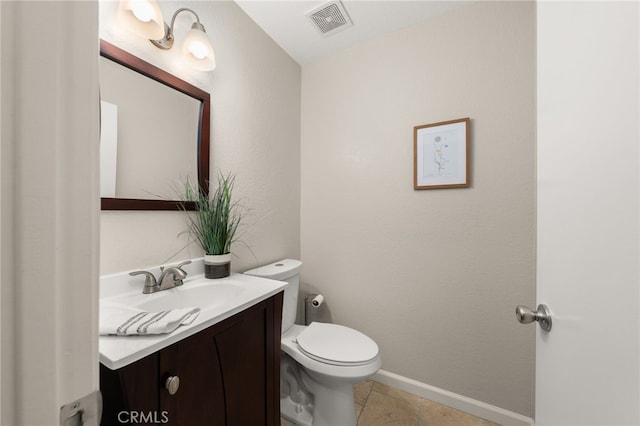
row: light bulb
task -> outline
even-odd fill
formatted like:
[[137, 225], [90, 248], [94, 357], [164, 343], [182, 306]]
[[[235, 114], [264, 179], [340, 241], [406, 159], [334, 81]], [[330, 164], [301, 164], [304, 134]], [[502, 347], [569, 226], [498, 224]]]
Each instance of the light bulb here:
[[183, 56], [188, 63], [194, 68], [205, 71], [210, 71], [214, 69], [216, 65], [214, 52], [211, 44], [205, 33], [204, 28], [201, 24], [194, 23], [191, 30], [187, 34], [185, 37], [182, 48]]
[[162, 13], [156, 0], [120, 0], [117, 14], [118, 18], [123, 25], [130, 30], [148, 39], [161, 39], [164, 35], [165, 31], [164, 26], [165, 26]]
[[198, 41], [192, 41], [189, 45], [187, 49], [195, 58], [199, 59], [203, 59], [207, 57], [207, 55], [208, 51], [206, 46], [202, 43]]
[[150, 21], [153, 17], [153, 9], [151, 5], [146, 1], [134, 0], [131, 5], [131, 9], [136, 18], [141, 21], [146, 23]]

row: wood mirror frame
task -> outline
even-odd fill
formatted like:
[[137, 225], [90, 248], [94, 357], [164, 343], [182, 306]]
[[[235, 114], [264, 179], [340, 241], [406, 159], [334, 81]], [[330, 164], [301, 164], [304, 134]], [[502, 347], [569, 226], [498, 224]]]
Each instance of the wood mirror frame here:
[[[181, 92], [201, 102], [200, 109], [197, 148], [197, 165], [198, 185], [205, 195], [208, 195], [210, 143], [210, 94], [147, 62], [105, 41], [100, 39], [100, 55], [123, 66]], [[180, 210], [184, 208], [188, 210], [195, 210], [195, 203], [188, 203], [178, 200], [163, 200], [128, 198], [106, 198], [102, 197], [101, 202], [101, 210]]]

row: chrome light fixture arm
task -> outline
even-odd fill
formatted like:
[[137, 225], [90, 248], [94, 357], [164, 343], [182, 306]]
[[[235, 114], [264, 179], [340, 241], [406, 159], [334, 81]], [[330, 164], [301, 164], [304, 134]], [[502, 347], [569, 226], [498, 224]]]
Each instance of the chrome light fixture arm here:
[[120, 0], [118, 15], [124, 24], [137, 33], [144, 36], [156, 47], [167, 51], [173, 47], [175, 39], [175, 22], [178, 14], [185, 11], [190, 12], [196, 19], [192, 21], [191, 28], [186, 34], [182, 43], [182, 59], [191, 67], [201, 71], [213, 71], [216, 66], [214, 49], [196, 12], [189, 8], [180, 8], [174, 12], [169, 26], [164, 20], [156, 0]]
[[167, 50], [172, 48], [174, 43], [174, 28], [175, 20], [177, 16], [180, 12], [187, 11], [192, 13], [195, 17], [196, 21], [192, 24], [192, 28], [196, 28], [204, 32], [205, 32], [204, 27], [200, 22], [198, 15], [191, 9], [187, 8], [180, 8], [173, 13], [170, 26], [164, 23], [165, 36], [161, 39], [157, 40], [149, 40], [153, 45], [159, 48]]

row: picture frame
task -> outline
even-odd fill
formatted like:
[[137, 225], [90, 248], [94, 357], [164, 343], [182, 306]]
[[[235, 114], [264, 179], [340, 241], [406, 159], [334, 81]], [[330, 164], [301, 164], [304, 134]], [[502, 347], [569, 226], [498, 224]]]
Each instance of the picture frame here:
[[414, 127], [414, 190], [452, 188], [470, 187], [470, 117], [417, 126]]

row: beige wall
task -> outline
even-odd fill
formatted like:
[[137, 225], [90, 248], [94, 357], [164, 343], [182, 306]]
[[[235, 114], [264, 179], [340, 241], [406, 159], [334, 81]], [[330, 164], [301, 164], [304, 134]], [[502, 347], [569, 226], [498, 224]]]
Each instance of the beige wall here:
[[[519, 326], [514, 317], [515, 305], [535, 303], [534, 213], [535, 185], [535, 8], [533, 2], [480, 2], [376, 39], [302, 68], [302, 167], [301, 244], [303, 266], [303, 290], [323, 292], [328, 305], [324, 317], [360, 330], [374, 338], [381, 347], [385, 370], [531, 417], [534, 403], [534, 327]], [[412, 186], [413, 126], [466, 117], [471, 117], [472, 188], [414, 191]]]
[[[181, 7], [190, 7], [198, 13], [216, 52], [217, 68], [210, 73], [189, 70], [181, 66], [178, 46], [167, 52], [154, 48], [148, 41], [128, 33], [120, 27], [115, 19], [117, 1], [100, 2], [100, 37], [210, 92], [212, 105], [211, 126], [211, 168], [213, 177], [218, 171], [235, 173], [238, 198], [245, 207], [249, 208], [243, 240], [249, 248], [238, 243], [233, 248], [232, 270], [239, 271], [285, 257], [299, 257], [300, 237], [299, 207], [300, 203], [300, 67], [248, 18], [234, 3], [229, 1], [213, 2], [159, 2], [168, 23], [174, 11]], [[188, 243], [185, 236], [178, 236], [185, 228], [184, 215], [178, 212], [110, 212], [101, 214], [101, 273], [105, 274], [164, 263]], [[191, 14], [181, 13], [176, 21], [176, 35], [178, 43], [190, 27]], [[192, 245], [174, 257], [172, 261], [203, 256], [200, 249]], [[149, 154], [149, 165], [153, 165], [153, 153]]]

